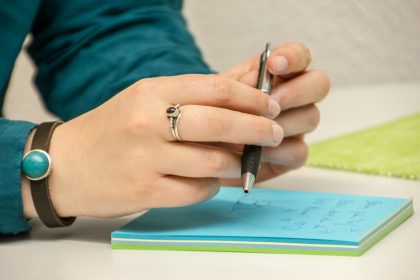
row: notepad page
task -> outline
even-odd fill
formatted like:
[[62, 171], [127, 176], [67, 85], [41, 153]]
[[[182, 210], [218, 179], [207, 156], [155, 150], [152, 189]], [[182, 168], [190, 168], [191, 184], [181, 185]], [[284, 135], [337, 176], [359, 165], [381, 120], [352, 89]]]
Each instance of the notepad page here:
[[155, 209], [120, 229], [115, 236], [122, 236], [130, 238], [209, 240], [244, 240], [277, 241], [311, 243], [316, 239], [318, 243], [351, 244], [357, 244], [364, 235], [385, 221], [408, 203], [408, 199], [391, 198], [312, 192], [254, 189], [250, 194], [243, 194], [239, 188], [222, 188], [219, 194], [214, 198], [201, 204], [179, 208]]

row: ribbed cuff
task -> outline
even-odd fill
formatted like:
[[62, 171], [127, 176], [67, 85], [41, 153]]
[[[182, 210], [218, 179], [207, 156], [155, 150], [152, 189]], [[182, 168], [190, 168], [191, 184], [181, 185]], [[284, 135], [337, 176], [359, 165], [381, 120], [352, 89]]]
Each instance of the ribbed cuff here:
[[23, 214], [23, 209], [21, 189], [21, 162], [27, 137], [30, 132], [36, 125], [32, 123], [24, 121], [14, 121], [0, 118], [0, 234], [17, 234], [31, 230]]

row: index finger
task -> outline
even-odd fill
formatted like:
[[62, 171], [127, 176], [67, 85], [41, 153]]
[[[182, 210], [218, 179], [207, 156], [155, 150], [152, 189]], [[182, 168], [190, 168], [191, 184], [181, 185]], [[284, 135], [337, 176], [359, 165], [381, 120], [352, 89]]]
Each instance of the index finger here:
[[[169, 77], [160, 77], [161, 82], [159, 83], [160, 91], [166, 101], [172, 104], [191, 105], [201, 105], [217, 107], [263, 116], [270, 118], [275, 118], [280, 112], [280, 107], [278, 103], [261, 91], [234, 80], [216, 75], [210, 75], [191, 74]], [[152, 87], [156, 87], [154, 83]]]
[[303, 72], [309, 65], [311, 61], [311, 56], [309, 48], [304, 45], [300, 43], [291, 43], [282, 45], [273, 49], [267, 62], [268, 68], [271, 73], [275, 75], [285, 76], [296, 73]]

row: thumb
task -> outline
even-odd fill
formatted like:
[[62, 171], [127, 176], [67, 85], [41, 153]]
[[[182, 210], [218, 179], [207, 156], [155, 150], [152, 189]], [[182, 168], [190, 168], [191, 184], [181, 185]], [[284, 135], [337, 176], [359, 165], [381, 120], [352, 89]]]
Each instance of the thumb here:
[[240, 76], [239, 78], [239, 82], [243, 83], [247, 85], [255, 88], [257, 85], [258, 74], [258, 70], [253, 70], [248, 72], [247, 72]]

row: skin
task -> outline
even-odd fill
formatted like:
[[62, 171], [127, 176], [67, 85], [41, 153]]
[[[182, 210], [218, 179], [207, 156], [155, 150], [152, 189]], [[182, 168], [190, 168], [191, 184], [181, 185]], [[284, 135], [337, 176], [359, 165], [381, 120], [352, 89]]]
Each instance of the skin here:
[[[298, 42], [275, 47], [268, 61], [268, 66], [274, 77], [272, 96], [267, 96], [255, 88], [259, 63], [258, 55], [217, 75], [185, 75], [144, 79], [130, 86], [100, 106], [58, 127], [51, 140], [50, 153], [53, 163], [53, 171], [49, 178], [50, 195], [56, 212], [61, 216], [117, 217], [157, 207], [172, 207], [192, 204], [208, 199], [217, 193], [220, 185], [240, 186], [240, 164], [241, 152], [244, 144], [254, 144], [263, 146], [262, 162], [257, 181], [270, 179], [303, 165], [307, 157], [307, 149], [303, 135], [314, 130], [319, 123], [319, 112], [314, 104], [320, 101], [327, 95], [330, 85], [329, 78], [325, 73], [316, 70], [306, 71], [311, 59], [309, 49]], [[171, 135], [165, 109], [175, 104], [181, 104], [182, 116], [179, 123], [179, 132], [185, 142], [177, 142]], [[32, 218], [37, 216], [31, 197], [28, 180], [22, 177], [22, 192], [25, 217]], [[33, 133], [28, 138], [25, 150], [29, 151]]]

